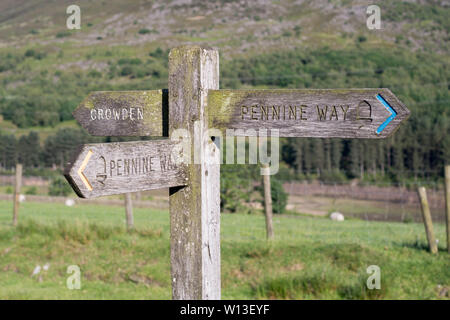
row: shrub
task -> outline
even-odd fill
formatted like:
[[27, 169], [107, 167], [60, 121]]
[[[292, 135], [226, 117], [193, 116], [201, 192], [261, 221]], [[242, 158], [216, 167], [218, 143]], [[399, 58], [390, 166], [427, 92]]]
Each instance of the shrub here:
[[276, 179], [272, 179], [271, 184], [272, 209], [274, 213], [284, 213], [286, 208], [288, 199], [288, 195], [285, 191], [281, 182]]
[[141, 29], [137, 32], [140, 34], [147, 34], [151, 32], [149, 29], [145, 28]]
[[35, 51], [33, 49], [29, 49], [25, 52], [24, 56], [27, 57], [33, 57], [35, 55]]
[[51, 196], [66, 196], [70, 194], [71, 192], [71, 188], [67, 181], [62, 177], [58, 176], [53, 179], [50, 185], [48, 193]]
[[36, 186], [31, 186], [33, 187], [28, 188], [25, 193], [27, 195], [35, 195], [37, 194], [37, 190]]
[[33, 49], [29, 49], [25, 52], [24, 56], [26, 57], [30, 57], [34, 58], [38, 60], [40, 60], [46, 57], [46, 53], [44, 52], [40, 52], [36, 51]]
[[60, 31], [62, 32], [58, 32], [56, 35], [56, 38], [60, 38], [67, 37], [71, 35], [71, 32], [67, 31]]
[[367, 41], [367, 37], [362, 35], [360, 36], [358, 36], [358, 42], [362, 43], [363, 42]]
[[123, 76], [128, 76], [132, 74], [133, 72], [133, 71], [132, 67], [127, 65], [127, 66], [122, 67], [121, 72], [120, 70], [120, 75]]
[[253, 189], [252, 184], [252, 180], [250, 176], [250, 166], [242, 165], [225, 165], [221, 167], [221, 177], [220, 181], [221, 187], [221, 209], [230, 212], [247, 212], [250, 210], [244, 205], [250, 201], [250, 194]]
[[159, 58], [163, 57], [164, 53], [164, 51], [159, 47], [154, 51], [149, 53], [149, 56], [157, 58]]
[[[281, 182], [275, 178], [271, 177], [271, 191], [272, 205], [272, 209], [273, 213], [284, 213], [286, 208], [288, 198], [288, 194], [285, 191]], [[262, 185], [258, 187], [258, 189], [262, 196], [262, 202], [263, 206], [265, 205], [264, 198], [264, 189], [263, 185]]]

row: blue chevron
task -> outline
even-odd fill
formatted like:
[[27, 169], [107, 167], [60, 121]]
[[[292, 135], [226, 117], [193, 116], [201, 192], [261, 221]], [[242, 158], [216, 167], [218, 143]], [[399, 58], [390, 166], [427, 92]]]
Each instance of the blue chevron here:
[[397, 114], [395, 111], [379, 93], [376, 97], [384, 106], [391, 114], [378, 128], [376, 132], [378, 134], [380, 134], [386, 127], [397, 115]]

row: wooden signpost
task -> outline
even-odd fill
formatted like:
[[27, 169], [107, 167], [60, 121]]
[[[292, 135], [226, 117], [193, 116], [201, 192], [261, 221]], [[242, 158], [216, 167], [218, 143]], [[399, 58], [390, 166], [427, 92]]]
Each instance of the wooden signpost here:
[[[387, 89], [285, 90], [219, 90], [219, 60], [217, 50], [195, 46], [183, 46], [171, 50], [169, 57], [169, 90], [110, 92], [95, 92], [90, 94], [74, 112], [74, 117], [91, 135], [108, 136], [155, 136], [160, 140], [85, 145], [80, 148], [75, 158], [66, 167], [65, 176], [79, 196], [86, 198], [169, 187], [170, 197], [172, 295], [174, 299], [220, 299], [220, 155], [222, 151], [207, 133], [209, 129], [244, 129], [238, 135], [252, 135], [258, 129], [278, 129], [280, 137], [300, 137], [385, 138], [392, 134], [409, 114], [408, 109]], [[187, 148], [174, 138], [182, 128], [193, 138]], [[179, 161], [185, 151], [189, 155], [198, 153], [201, 161], [189, 163]]]

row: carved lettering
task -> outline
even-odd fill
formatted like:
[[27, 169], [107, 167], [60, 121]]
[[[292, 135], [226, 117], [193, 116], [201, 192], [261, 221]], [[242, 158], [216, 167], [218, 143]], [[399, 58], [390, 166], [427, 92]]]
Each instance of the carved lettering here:
[[127, 120], [134, 121], [144, 120], [144, 113], [142, 108], [138, 107], [130, 107], [128, 108], [122, 108], [118, 109], [114, 108], [95, 108], [90, 110], [90, 120], [93, 121], [105, 120], [112, 121], [123, 121]]
[[318, 106], [317, 105], [318, 118], [321, 122], [322, 121], [326, 120], [326, 116], [328, 111], [328, 106], [325, 106], [325, 109]]
[[[299, 105], [272, 105], [270, 106], [254, 105], [250, 107], [246, 106], [241, 106], [240, 113], [241, 120], [262, 121], [306, 121], [309, 119], [308, 114], [313, 112], [312, 106], [303, 104]], [[348, 120], [348, 112], [351, 106], [347, 105], [316, 105], [314, 110], [317, 112], [317, 118], [313, 117], [314, 120], [323, 121], [343, 121]], [[364, 115], [371, 112], [364, 111]]]
[[309, 108], [308, 107], [307, 105], [301, 105], [300, 108], [300, 120], [306, 120], [308, 119], [304, 117], [304, 116], [306, 112], [307, 111], [303, 109], [305, 108]]
[[[171, 153], [163, 154], [157, 156], [145, 156], [133, 158], [123, 158], [111, 159], [108, 161], [105, 160], [106, 156], [99, 156], [103, 160], [105, 164], [104, 169], [105, 175], [107, 171], [110, 177], [133, 176], [149, 174], [156, 171], [166, 172], [177, 168], [176, 164], [173, 159]], [[109, 167], [107, 170], [106, 165], [109, 162]], [[157, 165], [159, 160], [159, 170]]]

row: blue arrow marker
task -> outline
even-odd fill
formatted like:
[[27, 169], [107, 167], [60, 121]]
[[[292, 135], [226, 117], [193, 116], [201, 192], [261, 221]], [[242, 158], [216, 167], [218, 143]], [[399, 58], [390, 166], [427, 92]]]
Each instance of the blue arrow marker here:
[[386, 127], [397, 115], [397, 114], [395, 111], [379, 93], [376, 97], [384, 106], [391, 114], [378, 128], [376, 132], [378, 134], [380, 134]]

